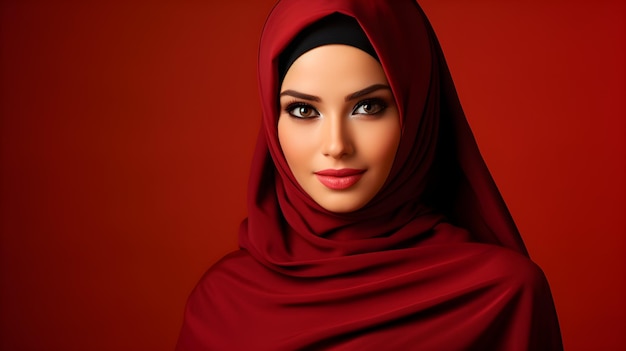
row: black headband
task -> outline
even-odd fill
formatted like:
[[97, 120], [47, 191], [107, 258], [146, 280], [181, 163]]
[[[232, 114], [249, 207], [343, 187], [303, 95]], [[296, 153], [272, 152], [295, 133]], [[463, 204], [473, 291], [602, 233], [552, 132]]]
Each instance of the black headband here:
[[378, 60], [377, 54], [359, 24], [354, 18], [344, 15], [338, 13], [334, 13], [314, 23], [299, 33], [281, 54], [279, 58], [279, 74], [280, 82], [282, 82], [288, 70], [298, 57], [311, 50], [317, 47], [330, 44], [342, 44], [352, 46], [362, 50]]

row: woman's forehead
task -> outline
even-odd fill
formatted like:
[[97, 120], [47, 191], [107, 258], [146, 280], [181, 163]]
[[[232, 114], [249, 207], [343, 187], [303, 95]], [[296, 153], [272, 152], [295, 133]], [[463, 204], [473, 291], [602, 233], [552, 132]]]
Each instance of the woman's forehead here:
[[389, 84], [380, 63], [367, 53], [351, 46], [334, 44], [319, 47], [309, 51], [298, 58], [289, 69], [281, 86], [281, 90], [290, 89], [321, 90], [320, 93], [324, 93], [324, 90], [336, 90], [336, 88], [344, 88], [356, 90], [375, 84]]

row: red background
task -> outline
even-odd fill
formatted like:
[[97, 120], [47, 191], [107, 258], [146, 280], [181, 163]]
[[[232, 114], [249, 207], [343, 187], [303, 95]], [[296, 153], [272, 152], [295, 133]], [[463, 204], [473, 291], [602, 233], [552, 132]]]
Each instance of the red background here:
[[[1, 220], [0, 249], [0, 350], [171, 350], [175, 343], [187, 295], [206, 268], [236, 245], [238, 224], [244, 216], [247, 173], [260, 116], [256, 85], [256, 49], [263, 22], [274, 1], [177, 1], [162, 2], [4, 0], [0, 4]], [[626, 344], [626, 221], [625, 157], [626, 141], [625, 5], [623, 1], [573, 1], [421, 0], [439, 35], [462, 101], [485, 158], [523, 234], [531, 255], [544, 269], [552, 285], [567, 350], [618, 350]]]

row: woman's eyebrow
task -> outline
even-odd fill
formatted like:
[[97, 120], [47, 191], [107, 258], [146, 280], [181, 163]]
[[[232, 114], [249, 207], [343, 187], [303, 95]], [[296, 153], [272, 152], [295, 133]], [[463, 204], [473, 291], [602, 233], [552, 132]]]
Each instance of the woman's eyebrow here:
[[280, 93], [280, 97], [284, 96], [285, 95], [289, 95], [298, 98], [311, 101], [320, 102], [321, 100], [319, 97], [312, 95], [305, 94], [294, 90], [286, 90]]
[[378, 90], [384, 89], [391, 90], [391, 89], [388, 85], [382, 84], [375, 84], [368, 87], [353, 93], [349, 95], [345, 98], [346, 101], [350, 101]]
[[[390, 86], [383, 84], [375, 84], [370, 86], [346, 96], [345, 100], [350, 101], [378, 90], [384, 89], [391, 90]], [[289, 89], [280, 93], [280, 97], [287, 95], [306, 100], [310, 101], [321, 102], [321, 98], [316, 96], [307, 94], [293, 90]]]

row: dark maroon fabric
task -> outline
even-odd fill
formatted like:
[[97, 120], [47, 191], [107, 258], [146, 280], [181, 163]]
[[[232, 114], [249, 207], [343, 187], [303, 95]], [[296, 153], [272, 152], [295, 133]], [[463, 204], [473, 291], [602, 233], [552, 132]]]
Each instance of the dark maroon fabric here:
[[[479, 152], [460, 105], [439, 44], [424, 14], [412, 0], [283, 0], [275, 6], [264, 27], [259, 53], [259, 88], [263, 109], [263, 121], [253, 160], [249, 186], [248, 217], [240, 227], [240, 250], [225, 257], [207, 272], [189, 298], [177, 350], [562, 350], [558, 323], [549, 287], [541, 270], [528, 257], [523, 242]], [[385, 185], [372, 201], [356, 213], [334, 214], [318, 206], [298, 185], [283, 156], [277, 139], [278, 78], [277, 67], [279, 54], [302, 29], [335, 11], [356, 18], [375, 48], [393, 91], [401, 115], [402, 135], [394, 165]]]

